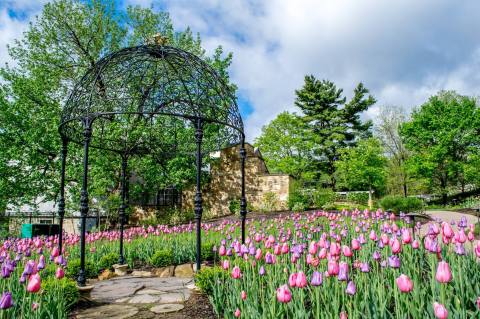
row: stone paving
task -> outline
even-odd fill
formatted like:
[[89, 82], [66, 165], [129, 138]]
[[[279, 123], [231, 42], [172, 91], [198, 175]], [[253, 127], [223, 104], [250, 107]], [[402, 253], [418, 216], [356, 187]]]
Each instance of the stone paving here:
[[167, 278], [153, 277], [148, 277], [144, 273], [143, 276], [123, 276], [117, 277], [107, 280], [96, 282], [94, 288], [90, 294], [89, 299], [96, 304], [103, 304], [103, 305], [87, 309], [74, 314], [74, 318], [83, 319], [118, 319], [135, 318], [141, 309], [148, 307], [152, 314], [161, 314], [179, 311], [184, 308], [183, 303], [189, 299], [191, 295], [191, 290], [195, 288], [192, 278], [166, 277]]

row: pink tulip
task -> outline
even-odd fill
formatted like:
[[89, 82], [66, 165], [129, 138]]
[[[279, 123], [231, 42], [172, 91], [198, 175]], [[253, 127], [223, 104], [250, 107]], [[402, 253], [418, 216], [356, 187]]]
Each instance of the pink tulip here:
[[344, 311], [343, 310], [340, 314], [340, 319], [348, 319], [348, 316], [346, 312]]
[[478, 297], [476, 301], [477, 308], [480, 309], [480, 297]]
[[452, 279], [452, 275], [448, 263], [444, 261], [440, 261], [437, 268], [436, 276], [436, 280], [441, 283], [447, 283], [451, 281]]
[[297, 278], [297, 273], [292, 273], [289, 277], [288, 282], [289, 280], [289, 284], [291, 287], [295, 287], [296, 286]]
[[27, 290], [28, 292], [35, 293], [39, 291], [41, 287], [41, 279], [39, 274], [37, 273], [35, 274], [30, 276], [27, 286]]
[[282, 254], [286, 254], [289, 253], [289, 247], [288, 243], [283, 243], [282, 247], [281, 248], [281, 252]]
[[480, 241], [477, 241], [475, 248], [475, 254], [479, 259], [480, 257]]
[[232, 278], [237, 279], [239, 279], [241, 276], [241, 271], [239, 267], [238, 266], [234, 266], [231, 273]]
[[349, 246], [345, 245], [342, 248], [343, 255], [346, 257], [350, 257], [352, 256], [352, 252]]
[[299, 271], [296, 277], [296, 287], [301, 288], [303, 288], [307, 286], [307, 280], [306, 276], [303, 271]]
[[351, 244], [353, 250], [359, 250], [360, 248], [360, 242], [356, 239], [352, 239]]
[[234, 313], [234, 316], [237, 318], [239, 318], [241, 314], [240, 309], [239, 311], [238, 307]]
[[401, 244], [400, 242], [396, 237], [391, 243], [392, 252], [395, 254], [397, 254], [401, 252]]
[[383, 245], [387, 245], [389, 244], [390, 240], [387, 234], [383, 233], [380, 238], [383, 244]]
[[308, 250], [310, 254], [315, 255], [317, 251], [318, 246], [317, 245], [315, 241], [311, 241], [309, 245], [309, 250]]
[[241, 294], [241, 298], [242, 300], [246, 300], [247, 296], [247, 293], [244, 291], [242, 291]]
[[223, 245], [221, 245], [219, 249], [219, 255], [221, 256], [225, 256], [226, 254], [226, 247]]
[[446, 238], [450, 239], [454, 236], [454, 232], [450, 224], [446, 222], [443, 222], [442, 225], [442, 233]]
[[407, 276], [403, 274], [396, 279], [396, 283], [401, 292], [406, 293], [407, 293], [413, 290], [413, 283], [411, 279]]
[[321, 248], [320, 253], [319, 251], [318, 256], [321, 260], [322, 259], [326, 258], [327, 254], [327, 252], [326, 248]]
[[409, 230], [410, 229], [403, 229], [402, 234], [402, 240], [404, 244], [408, 244], [412, 242], [412, 239], [411, 234]]
[[448, 316], [448, 312], [444, 305], [434, 302], [433, 306], [434, 310], [434, 315], [435, 313], [436, 318], [441, 319], [446, 319]]
[[472, 231], [470, 231], [467, 236], [467, 239], [471, 242], [475, 239], [474, 234]]
[[418, 240], [414, 240], [412, 243], [412, 247], [413, 249], [417, 249], [419, 248], [419, 244]]
[[222, 266], [224, 270], [228, 270], [230, 266], [229, 260], [227, 259], [223, 261]]
[[262, 257], [262, 250], [259, 248], [258, 247], [256, 251], [255, 258], [256, 260], [260, 260]]
[[58, 247], [54, 247], [51, 253], [51, 255], [53, 258], [58, 256], [59, 255], [59, 251]]
[[458, 241], [463, 244], [464, 243], [467, 241], [467, 236], [466, 236], [464, 231], [462, 228], [459, 232]]
[[62, 279], [65, 275], [65, 273], [63, 269], [64, 268], [58, 267], [56, 271], [55, 276], [58, 279]]
[[372, 230], [369, 235], [370, 240], [374, 241], [378, 241], [376, 240], [378, 239], [376, 234], [374, 230]]
[[332, 242], [330, 246], [330, 255], [333, 256], [339, 256], [341, 251], [340, 247], [337, 243], [333, 242]]
[[329, 260], [327, 266], [327, 272], [329, 276], [334, 276], [338, 275], [339, 271], [339, 264], [334, 260]]
[[291, 293], [287, 285], [282, 285], [284, 286], [281, 286], [276, 290], [277, 294], [277, 300], [282, 303], [286, 303], [290, 302], [292, 297], [291, 294]]

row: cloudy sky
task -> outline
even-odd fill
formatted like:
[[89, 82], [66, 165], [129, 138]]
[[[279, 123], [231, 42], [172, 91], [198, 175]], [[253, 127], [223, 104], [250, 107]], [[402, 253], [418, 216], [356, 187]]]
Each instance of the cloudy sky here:
[[[231, 70], [231, 77], [239, 88], [238, 97], [250, 141], [260, 133], [261, 128], [283, 110], [294, 110], [294, 89], [301, 88], [304, 74], [312, 74], [319, 78], [332, 80], [350, 96], [352, 88], [361, 80], [379, 101], [364, 117], [374, 118], [381, 105], [399, 105], [409, 109], [420, 104], [440, 89], [453, 89], [462, 94], [480, 95], [480, 0], [455, 1], [437, 0], [271, 0], [123, 0], [119, 5], [136, 4], [169, 11], [177, 29], [183, 29], [187, 26], [200, 33], [205, 46], [209, 52], [219, 45], [234, 53], [234, 61]], [[0, 0], [0, 63], [7, 62], [6, 44], [19, 37], [31, 19], [41, 11], [41, 0]]]

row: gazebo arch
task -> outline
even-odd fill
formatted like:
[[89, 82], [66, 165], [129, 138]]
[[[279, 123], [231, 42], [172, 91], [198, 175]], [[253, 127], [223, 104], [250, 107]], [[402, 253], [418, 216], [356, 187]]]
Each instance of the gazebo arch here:
[[156, 45], [144, 45], [120, 50], [103, 58], [90, 68], [73, 89], [63, 109], [59, 129], [62, 142], [62, 158], [59, 208], [60, 226], [59, 247], [62, 252], [62, 229], [65, 210], [65, 170], [68, 144], [72, 142], [84, 147], [82, 187], [80, 201], [81, 224], [80, 257], [81, 265], [77, 284], [85, 286], [85, 244], [86, 220], [89, 208], [87, 187], [88, 183], [88, 159], [90, 147], [118, 153], [122, 159], [120, 222], [120, 245], [119, 262], [124, 264], [123, 249], [123, 234], [126, 206], [125, 202], [126, 172], [128, 160], [130, 156], [152, 154], [157, 157], [167, 157], [173, 154], [186, 154], [195, 155], [196, 175], [196, 190], [194, 204], [196, 227], [196, 262], [198, 271], [201, 263], [201, 235], [202, 199], [200, 175], [203, 155], [234, 144], [240, 144], [241, 174], [241, 192], [240, 209], [242, 225], [242, 243], [245, 239], [246, 198], [245, 193], [245, 138], [242, 119], [231, 87], [226, 84], [212, 67], [195, 55], [173, 47]]

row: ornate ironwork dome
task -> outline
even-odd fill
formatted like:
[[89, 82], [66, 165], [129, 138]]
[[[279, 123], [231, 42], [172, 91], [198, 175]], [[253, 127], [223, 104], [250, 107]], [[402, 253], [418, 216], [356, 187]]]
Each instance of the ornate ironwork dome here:
[[145, 45], [120, 50], [101, 59], [90, 69], [74, 88], [63, 110], [59, 132], [71, 141], [82, 144], [85, 121], [94, 121], [90, 146], [122, 153], [161, 153], [165, 152], [182, 153], [194, 153], [196, 142], [192, 139], [198, 118], [203, 126], [203, 137], [202, 152], [210, 152], [242, 141], [243, 133], [243, 123], [231, 88], [223, 81], [212, 67], [196, 56], [185, 51], [167, 46]]

